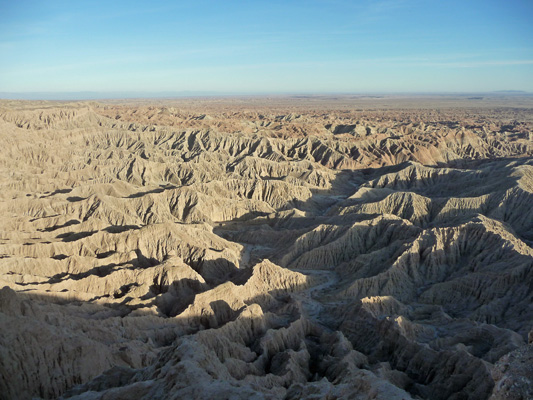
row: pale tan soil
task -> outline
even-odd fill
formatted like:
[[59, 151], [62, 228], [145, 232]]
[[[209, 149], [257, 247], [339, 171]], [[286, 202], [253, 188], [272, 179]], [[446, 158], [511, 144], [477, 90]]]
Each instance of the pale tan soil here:
[[530, 398], [532, 383], [530, 338], [533, 334], [533, 103], [530, 97], [468, 99], [461, 97], [399, 97], [367, 98], [345, 97], [199, 99], [89, 102], [42, 102], [0, 101], [0, 332], [0, 398], [153, 399], [215, 398], [240, 399], [477, 399]]

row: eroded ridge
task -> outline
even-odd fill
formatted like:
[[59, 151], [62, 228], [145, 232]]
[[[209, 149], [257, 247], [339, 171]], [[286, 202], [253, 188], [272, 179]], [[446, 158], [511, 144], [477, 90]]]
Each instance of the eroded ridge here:
[[533, 398], [533, 296], [533, 120], [530, 104], [507, 108], [473, 107], [415, 108], [411, 102], [403, 109], [358, 108], [355, 102], [278, 100], [244, 103], [228, 100], [139, 104], [95, 103], [0, 102], [0, 288], [0, 392], [5, 399], [56, 398], [87, 399], [133, 398], [352, 399], [474, 399]]

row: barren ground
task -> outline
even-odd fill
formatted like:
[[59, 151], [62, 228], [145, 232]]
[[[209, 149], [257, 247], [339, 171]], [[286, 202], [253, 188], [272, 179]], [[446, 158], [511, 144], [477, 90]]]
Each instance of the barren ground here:
[[298, 97], [113, 101], [101, 102], [31, 102], [0, 100], [0, 310], [0, 398], [145, 399], [533, 399], [533, 307], [533, 96], [335, 97]]

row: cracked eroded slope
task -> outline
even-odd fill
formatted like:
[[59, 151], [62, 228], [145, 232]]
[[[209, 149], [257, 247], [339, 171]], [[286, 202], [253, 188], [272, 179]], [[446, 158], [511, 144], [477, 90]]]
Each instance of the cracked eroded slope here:
[[488, 399], [532, 397], [531, 346], [533, 335], [533, 162], [532, 125], [529, 110], [447, 110], [441, 114], [423, 110], [353, 111], [303, 107], [282, 115], [275, 108], [230, 110], [209, 105], [196, 111], [169, 105], [123, 105], [4, 102], [0, 106], [0, 135], [4, 145], [0, 158], [0, 394], [5, 399], [56, 398], [89, 399], [171, 398], [314, 399]]

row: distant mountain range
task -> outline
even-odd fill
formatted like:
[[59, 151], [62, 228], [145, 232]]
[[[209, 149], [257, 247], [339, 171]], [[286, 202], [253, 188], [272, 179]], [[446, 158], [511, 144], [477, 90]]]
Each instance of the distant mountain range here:
[[520, 94], [527, 93], [526, 91], [518, 90], [498, 90], [500, 91], [495, 91], [495, 93], [518, 93]]
[[[274, 96], [294, 96], [298, 95], [315, 96], [331, 95], [334, 94], [338, 96], [360, 95], [363, 93], [263, 93], [227, 92], [205, 91], [164, 91], [160, 92], [130, 91], [123, 92], [119, 91], [109, 92], [85, 91], [79, 91], [75, 92], [0, 92], [0, 99], [27, 100], [88, 100], [111, 99], [171, 98], [202, 97], [252, 96], [259, 96], [263, 95]], [[533, 95], [533, 93], [519, 90], [498, 90], [500, 91], [484, 92], [444, 93], [435, 92], [431, 93], [401, 93], [401, 95], [424, 96], [431, 95], [448, 96], [464, 96], [481, 95], [486, 96], [517, 95]], [[393, 95], [397, 95], [400, 93], [378, 93], [382, 96]]]

